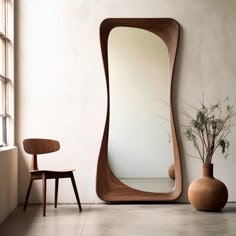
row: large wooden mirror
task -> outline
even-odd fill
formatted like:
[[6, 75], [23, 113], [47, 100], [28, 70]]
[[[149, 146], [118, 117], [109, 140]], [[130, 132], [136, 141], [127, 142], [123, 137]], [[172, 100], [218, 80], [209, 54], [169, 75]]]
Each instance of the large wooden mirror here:
[[[155, 201], [171, 201], [177, 199], [182, 191], [182, 181], [180, 159], [175, 131], [172, 108], [172, 81], [174, 65], [178, 42], [179, 26], [173, 19], [133, 19], [107, 19], [102, 22], [100, 30], [101, 47], [105, 71], [108, 97], [107, 118], [98, 162], [97, 177], [97, 194], [102, 200], [110, 202]], [[174, 177], [167, 170], [174, 166]]]

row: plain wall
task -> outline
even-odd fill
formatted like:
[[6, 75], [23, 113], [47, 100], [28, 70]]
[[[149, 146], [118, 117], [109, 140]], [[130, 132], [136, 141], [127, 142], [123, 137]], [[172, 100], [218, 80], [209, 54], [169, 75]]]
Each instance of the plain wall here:
[[[33, 137], [43, 137], [59, 139], [61, 143], [61, 149], [58, 153], [50, 154], [51, 158], [41, 158], [41, 167], [77, 168], [75, 175], [82, 202], [100, 202], [96, 195], [95, 189], [96, 169], [99, 150], [104, 127], [106, 111], [106, 100], [105, 79], [99, 42], [99, 24], [107, 17], [170, 17], [175, 19], [179, 22], [181, 27], [179, 48], [174, 79], [174, 114], [176, 118], [177, 129], [182, 161], [184, 187], [182, 196], [179, 201], [183, 202], [187, 201], [187, 189], [190, 182], [201, 176], [201, 161], [188, 157], [185, 153], [195, 153], [192, 145], [184, 138], [181, 126], [184, 121], [182, 112], [187, 103], [196, 105], [204, 92], [206, 101], [213, 102], [218, 98], [230, 97], [232, 102], [236, 102], [236, 78], [236, 48], [235, 44], [236, 32], [235, 24], [236, 20], [236, 0], [152, 0], [148, 1], [134, 0], [127, 1], [103, 0], [98, 2], [94, 0], [88, 1], [68, 0], [48, 0], [36, 1], [22, 0], [16, 2], [16, 117], [16, 138], [19, 149], [19, 194], [21, 204], [25, 195], [29, 179], [28, 170], [30, 165], [29, 158], [22, 150], [22, 142], [24, 138]], [[229, 191], [229, 201], [236, 201], [235, 176], [236, 129], [233, 129], [229, 139], [231, 146], [228, 160], [224, 160], [218, 152], [214, 157], [215, 171], [215, 176], [225, 182]], [[69, 179], [61, 182], [59, 193], [59, 202], [76, 202]], [[38, 182], [34, 187], [30, 202], [36, 202], [41, 201], [41, 186]], [[48, 193], [48, 200], [53, 201], [53, 187]]]
[[18, 157], [17, 148], [15, 147], [13, 148], [2, 148], [0, 152], [0, 171], [1, 175], [0, 182], [0, 225], [4, 219], [17, 207], [18, 203]]

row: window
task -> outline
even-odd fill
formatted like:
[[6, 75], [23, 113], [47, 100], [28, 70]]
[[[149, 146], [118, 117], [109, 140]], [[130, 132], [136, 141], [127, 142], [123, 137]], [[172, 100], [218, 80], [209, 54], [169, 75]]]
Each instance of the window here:
[[12, 133], [13, 125], [11, 125], [13, 118], [13, 85], [14, 66], [13, 59], [13, 4], [14, 6], [13, 0], [0, 0], [0, 147], [5, 146], [13, 142], [13, 137]]

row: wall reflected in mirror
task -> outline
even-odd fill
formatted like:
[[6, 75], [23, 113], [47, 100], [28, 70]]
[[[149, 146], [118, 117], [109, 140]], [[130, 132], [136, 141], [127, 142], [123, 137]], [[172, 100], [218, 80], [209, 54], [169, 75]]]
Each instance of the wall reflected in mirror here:
[[174, 188], [175, 182], [173, 178], [169, 175], [169, 168], [174, 163], [174, 159], [169, 116], [170, 112], [168, 105], [169, 101], [168, 52], [166, 45], [158, 36], [148, 31], [141, 29], [129, 27], [116, 27], [110, 32], [108, 40], [109, 92], [110, 90], [110, 116], [108, 144], [108, 161], [114, 175], [122, 182], [135, 189], [150, 192], [169, 192]]

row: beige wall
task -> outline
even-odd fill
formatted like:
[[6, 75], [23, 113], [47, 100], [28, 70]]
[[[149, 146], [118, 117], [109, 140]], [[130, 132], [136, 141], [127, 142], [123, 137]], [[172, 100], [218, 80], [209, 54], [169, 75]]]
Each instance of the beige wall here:
[[17, 148], [14, 147], [9, 149], [5, 148], [0, 151], [0, 171], [1, 175], [0, 182], [0, 223], [17, 207], [18, 203], [18, 165]]
[[[192, 146], [184, 139], [180, 125], [183, 120], [182, 110], [186, 103], [196, 104], [199, 97], [205, 91], [206, 100], [211, 102], [215, 99], [230, 96], [232, 101], [236, 102], [236, 78], [236, 48], [235, 44], [236, 32], [235, 26], [236, 18], [235, 12], [236, 6], [236, 0], [152, 0], [148, 1], [134, 0], [126, 1], [104, 0], [100, 1], [56, 0], [48, 0], [36, 1], [23, 0], [17, 1], [16, 14], [16, 78], [17, 82], [16, 107], [17, 116], [16, 135], [19, 148], [19, 189], [20, 199], [22, 203], [28, 182], [29, 157], [22, 152], [22, 139], [29, 137], [46, 137], [60, 139], [62, 148], [60, 152], [47, 160], [42, 158], [41, 166], [53, 167], [55, 162], [57, 167], [70, 167], [78, 169], [75, 174], [82, 202], [99, 202], [95, 192], [96, 166], [104, 124], [106, 105], [105, 81], [99, 42], [99, 25], [104, 18], [111, 17], [170, 17], [175, 19], [181, 24], [181, 33], [174, 87], [174, 106], [177, 119], [183, 167], [184, 191], [180, 201], [187, 201], [186, 192], [190, 182], [201, 175], [201, 165], [200, 161], [187, 157], [184, 152], [192, 153]], [[231, 145], [229, 160], [224, 161], [219, 154], [215, 155], [215, 176], [223, 180], [229, 188], [229, 201], [236, 201], [235, 175], [236, 129], [230, 137]], [[70, 183], [66, 180], [61, 183], [59, 191], [59, 202], [74, 202], [75, 200]], [[39, 201], [41, 186], [36, 184], [31, 201]], [[53, 187], [48, 193], [49, 202], [53, 200]]]

